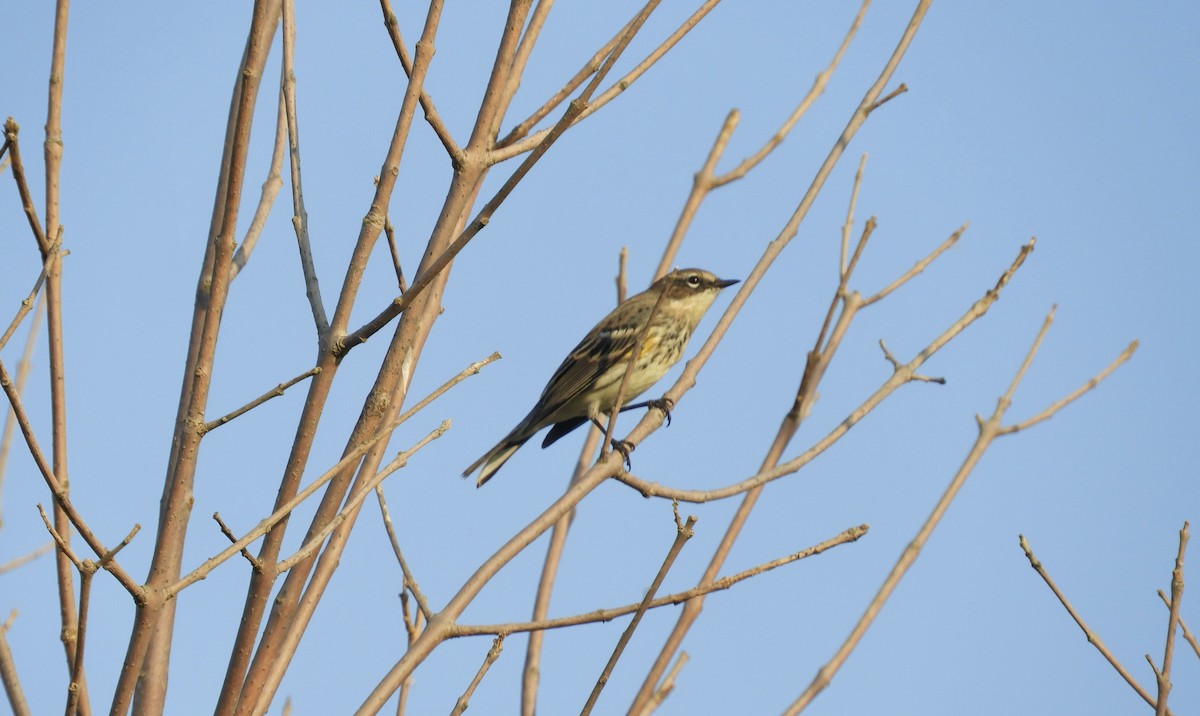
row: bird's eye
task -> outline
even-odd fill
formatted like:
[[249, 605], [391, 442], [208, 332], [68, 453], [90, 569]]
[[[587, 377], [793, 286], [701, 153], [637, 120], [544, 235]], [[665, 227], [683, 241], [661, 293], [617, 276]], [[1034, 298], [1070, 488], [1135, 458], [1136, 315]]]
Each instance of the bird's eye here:
[[689, 286], [695, 287], [699, 286], [701, 282], [700, 277], [695, 275], [693, 275], [688, 277], [687, 282]]

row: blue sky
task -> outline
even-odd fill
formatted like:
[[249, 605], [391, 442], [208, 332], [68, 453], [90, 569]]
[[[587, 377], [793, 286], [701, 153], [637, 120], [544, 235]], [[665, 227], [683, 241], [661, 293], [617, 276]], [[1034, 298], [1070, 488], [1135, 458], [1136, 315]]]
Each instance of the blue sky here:
[[[967, 221], [965, 238], [920, 278], [857, 320], [787, 456], [792, 457], [835, 426], [888, 375], [877, 340], [907, 361], [988, 289], [1030, 236], [1038, 247], [990, 313], [924, 366], [947, 385], [908, 385], [803, 472], [771, 485], [728, 561], [728, 574], [797, 550], [866, 521], [866, 538], [712, 596], [684, 646], [692, 658], [660, 713], [779, 713], [837, 648], [958, 467], [975, 437], [975, 413], [990, 414], [1052, 305], [1058, 317], [1011, 407], [1009, 422], [1026, 418], [1088, 379], [1137, 338], [1138, 355], [1103, 385], [1043, 425], [996, 442], [857, 651], [809, 713], [1130, 713], [1146, 707], [1088, 643], [1025, 560], [1016, 540], [1023, 533], [1076, 607], [1148, 690], [1155, 683], [1142, 655], [1161, 661], [1167, 615], [1154, 590], [1167, 589], [1182, 522], [1199, 518], [1193, 275], [1200, 256], [1191, 214], [1200, 186], [1197, 132], [1200, 11], [1192, 2], [1080, 7], [1020, 2], [935, 4], [895, 77], [911, 90], [874, 114], [854, 140], [798, 234], [755, 293], [668, 427], [634, 453], [635, 473], [673, 486], [711, 487], [754, 473], [791, 401], [834, 285], [839, 237], [858, 157], [869, 153], [857, 216], [880, 221], [853, 287], [874, 293]], [[712, 140], [731, 107], [743, 113], [721, 168], [755, 151], [787, 115], [834, 52], [857, 7], [840, 3], [739, 3], [729, 0], [621, 97], [562, 138], [455, 263], [440, 317], [412, 384], [417, 397], [496, 349], [505, 358], [457, 388], [393, 439], [399, 450], [450, 416], [455, 427], [386, 484], [394, 520], [425, 592], [440, 605], [493, 549], [559, 495], [582, 438], [522, 450], [482, 492], [456, 476], [524, 415], [563, 355], [611, 305], [618, 250], [629, 247], [631, 287], [645, 286]], [[248, 24], [249, 6], [132, 2], [72, 7], [65, 91], [62, 202], [73, 499], [110, 544], [139, 522], [145, 530], [120, 557], [133, 575], [146, 574], [232, 81]], [[325, 300], [334, 301], [405, 87], [375, 4], [299, 6], [297, 72], [306, 203]], [[779, 149], [748, 177], [716, 192], [701, 209], [677, 262], [742, 279], [783, 224], [906, 24], [913, 3], [877, 2], [823, 97]], [[400, 654], [399, 577], [375, 507], [369, 504], [271, 711], [292, 695], [296, 713], [344, 713], [359, 703]], [[248, 269], [235, 281], [222, 332], [210, 409], [217, 416], [311, 366], [315, 343], [284, 190]], [[639, 600], [674, 537], [670, 506], [613, 483], [599, 488], [578, 511], [551, 613], [560, 616]], [[217, 510], [240, 533], [269, 511], [304, 394], [296, 389], [205, 439], [185, 570], [224, 546], [208, 515]], [[214, 704], [245, 593], [247, 565], [233, 561], [181, 596], [168, 713], [204, 713]], [[460, 142], [470, 129], [504, 16], [502, 3], [453, 3], [446, 10], [427, 87]], [[0, 577], [0, 611], [20, 610], [9, 637], [34, 712], [60, 709], [66, 686], [49, 559]], [[51, 4], [19, 1], [7, 10], [0, 112], [21, 122], [25, 161], [39, 197]], [[635, 11], [627, 2], [556, 6], [502, 132], [538, 105]], [[416, 122], [390, 210], [410, 277], [443, 197], [450, 167], [432, 131]], [[548, 636], [539, 709], [548, 714], [578, 711], [625, 623], [616, 622]], [[104, 710], [126, 645], [132, 606], [119, 585], [98, 577], [87, 653], [93, 703]], [[309, 469], [314, 476], [337, 458], [385, 346], [384, 334], [353, 352], [339, 375]], [[5, 471], [0, 562], [46, 541], [35, 505], [50, 498], [20, 445]], [[446, 643], [418, 672], [409, 713], [447, 713], [488, 649], [490, 638]], [[0, 306], [15, 310], [39, 264], [7, 171], [0, 178]], [[471, 623], [525, 619], [545, 541], [513, 560], [463, 617]], [[677, 613], [667, 608], [646, 616], [596, 711], [621, 714]], [[699, 522], [662, 591], [687, 589], [702, 571], [736, 504], [682, 507]], [[472, 702], [483, 713], [514, 713], [525, 641], [513, 636]], [[269, 157], [275, 100], [268, 88], [260, 101], [242, 222], [248, 222]], [[614, 72], [621, 75], [694, 9], [692, 4], [664, 3]], [[395, 294], [382, 243], [350, 323], [369, 319]], [[1175, 714], [1197, 710], [1200, 662], [1179, 642], [1171, 701]], [[47, 443], [44, 354], [39, 354], [27, 403]], [[419, 34], [423, 10], [396, 8], [409, 43]], [[1187, 591], [1182, 615], [1200, 629], [1195, 592]], [[513, 166], [496, 167], [482, 193], [489, 197]], [[18, 361], [22, 332], [0, 355], [9, 367]], [[698, 334], [705, 337], [729, 298], [721, 297]], [[276, 47], [266, 77], [279, 76]]]

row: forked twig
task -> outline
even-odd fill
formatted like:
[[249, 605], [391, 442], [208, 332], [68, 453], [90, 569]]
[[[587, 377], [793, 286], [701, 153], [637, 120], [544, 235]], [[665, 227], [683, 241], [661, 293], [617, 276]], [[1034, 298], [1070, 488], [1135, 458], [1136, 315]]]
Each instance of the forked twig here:
[[[967, 456], [913, 540], [903, 551], [882, 585], [847, 638], [831, 659], [818, 672], [809, 686], [784, 713], [793, 716], [803, 710], [828, 685], [867, 631], [896, 587], [919, 556], [922, 550], [968, 477], [996, 438], [1009, 433], [1001, 422], [1011, 403], [1013, 394], [1032, 362], [1053, 320], [1054, 311], [1052, 309], [1045, 319], [1032, 345], [1005, 393], [1001, 396], [992, 415], [986, 420], [977, 416], [979, 434]], [[1099, 376], [1105, 376], [1132, 356], [1132, 347], [1121, 354]], [[1057, 409], [1066, 406], [1065, 402], [1058, 405]], [[1076, 392], [1074, 398], [1082, 393]]]

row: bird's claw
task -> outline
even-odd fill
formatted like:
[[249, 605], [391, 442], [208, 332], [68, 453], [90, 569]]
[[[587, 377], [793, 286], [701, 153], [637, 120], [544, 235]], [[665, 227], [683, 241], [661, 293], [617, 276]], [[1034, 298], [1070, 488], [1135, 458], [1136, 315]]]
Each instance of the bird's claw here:
[[647, 401], [646, 402], [647, 407], [651, 407], [656, 408], [663, 412], [665, 419], [666, 426], [670, 427], [671, 421], [671, 411], [674, 407], [674, 400], [664, 396], [659, 398]]
[[623, 458], [623, 463], [626, 470], [631, 469], [630, 453], [636, 448], [631, 442], [624, 440], [612, 439], [611, 444], [613, 449], [621, 454]]

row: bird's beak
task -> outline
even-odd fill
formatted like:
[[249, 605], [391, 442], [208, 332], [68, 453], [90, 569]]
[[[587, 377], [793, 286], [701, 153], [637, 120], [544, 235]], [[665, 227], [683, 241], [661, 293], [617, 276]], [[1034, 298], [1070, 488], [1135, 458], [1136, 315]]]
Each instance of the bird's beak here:
[[724, 288], [736, 284], [740, 282], [740, 280], [734, 279], [718, 279], [714, 284], [719, 288]]

